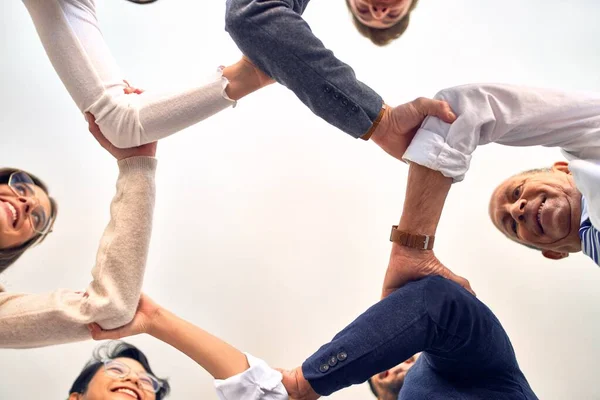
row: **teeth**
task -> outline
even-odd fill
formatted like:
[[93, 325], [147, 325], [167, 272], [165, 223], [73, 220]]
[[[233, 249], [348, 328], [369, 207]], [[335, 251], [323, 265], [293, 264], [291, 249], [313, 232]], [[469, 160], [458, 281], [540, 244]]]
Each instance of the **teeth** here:
[[136, 399], [138, 399], [137, 393], [132, 390], [125, 388], [120, 388], [115, 391], [118, 392], [124, 393]]
[[11, 212], [13, 217], [13, 224], [17, 219], [17, 211], [13, 205], [11, 203], [5, 202], [5, 203]]
[[539, 208], [538, 211], [537, 216], [537, 220], [540, 225], [541, 225], [541, 212], [544, 205], [544, 203], [542, 203]]

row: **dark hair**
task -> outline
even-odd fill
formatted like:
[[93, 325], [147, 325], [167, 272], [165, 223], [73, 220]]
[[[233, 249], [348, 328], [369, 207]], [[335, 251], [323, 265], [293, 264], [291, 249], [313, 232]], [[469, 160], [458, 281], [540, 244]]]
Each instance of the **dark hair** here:
[[[103, 360], [107, 359], [126, 358], [132, 359], [140, 363], [148, 373], [154, 374], [144, 353], [136, 347], [128, 343], [120, 341], [113, 341], [103, 344], [96, 348], [93, 353], [92, 358], [85, 366], [73, 384], [68, 394], [77, 393], [82, 394], [86, 392], [89, 384], [97, 372], [103, 365]], [[170, 390], [170, 386], [167, 379], [159, 379], [162, 386], [158, 393], [156, 393], [156, 400], [161, 400], [169, 394]]]
[[376, 389], [374, 384], [372, 380], [372, 378], [369, 378], [367, 382], [368, 382], [370, 389], [373, 395], [377, 398], [379, 397]]
[[373, 28], [362, 23], [353, 13], [351, 7], [349, 0], [346, 1], [347, 6], [351, 13], [354, 25], [361, 34], [372, 41], [376, 46], [383, 46], [388, 44], [402, 35], [408, 27], [411, 13], [415, 8], [417, 6], [418, 0], [413, 0], [413, 1], [406, 15], [395, 24], [390, 27], [383, 29], [377, 28]]
[[[49, 232], [44, 235], [37, 234], [32, 238], [19, 246], [7, 249], [0, 249], [0, 274], [11, 265], [19, 258], [23, 255], [25, 251], [34, 245], [40, 243], [45, 239]], [[22, 170], [11, 168], [0, 168], [0, 184], [7, 184], [10, 176], [12, 173], [22, 171]], [[38, 178], [34, 175], [29, 173], [30, 172], [23, 171], [32, 178], [36, 186], [40, 187], [44, 192], [49, 193], [47, 186]], [[55, 220], [58, 210], [58, 206], [56, 201], [51, 196], [49, 198], [51, 205], [51, 217]]]

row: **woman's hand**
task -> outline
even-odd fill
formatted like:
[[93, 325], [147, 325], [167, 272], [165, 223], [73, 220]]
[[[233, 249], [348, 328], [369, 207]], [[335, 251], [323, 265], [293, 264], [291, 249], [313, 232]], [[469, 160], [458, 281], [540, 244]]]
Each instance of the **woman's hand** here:
[[136, 313], [132, 321], [128, 324], [119, 328], [111, 330], [103, 330], [98, 324], [94, 323], [87, 325], [94, 340], [119, 339], [123, 337], [132, 336], [144, 333], [148, 333], [161, 308], [154, 301], [144, 294], [142, 293]]
[[154, 157], [156, 153], [157, 143], [155, 142], [150, 143], [137, 147], [120, 149], [116, 147], [109, 142], [102, 133], [95, 121], [95, 117], [90, 113], [86, 113], [85, 116], [89, 125], [88, 129], [103, 148], [105, 149], [118, 160], [122, 160], [127, 158], [139, 156]]
[[[88, 128], [90, 132], [99, 143], [105, 149], [118, 160], [122, 160], [128, 158], [138, 156], [143, 156], [154, 157], [156, 153], [157, 143], [155, 142], [146, 144], [138, 147], [122, 149], [116, 147], [109, 142], [102, 133], [95, 121], [95, 117], [90, 113], [86, 113], [85, 116], [89, 126]], [[133, 87], [125, 80], [123, 81], [127, 86], [123, 89], [125, 94], [140, 94], [144, 92], [144, 90]]]

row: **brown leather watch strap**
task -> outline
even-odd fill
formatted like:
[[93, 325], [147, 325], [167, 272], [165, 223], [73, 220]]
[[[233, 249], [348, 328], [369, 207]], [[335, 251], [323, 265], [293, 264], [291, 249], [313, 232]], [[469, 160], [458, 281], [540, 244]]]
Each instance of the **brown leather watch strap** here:
[[432, 250], [435, 240], [435, 236], [415, 234], [403, 231], [398, 230], [398, 225], [393, 225], [390, 236], [390, 241], [394, 242], [407, 247], [415, 248], [423, 250]]

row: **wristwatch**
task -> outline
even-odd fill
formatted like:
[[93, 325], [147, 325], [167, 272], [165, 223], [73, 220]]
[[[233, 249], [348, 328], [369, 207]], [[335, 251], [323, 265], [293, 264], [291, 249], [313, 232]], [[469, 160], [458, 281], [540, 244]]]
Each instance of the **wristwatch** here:
[[390, 241], [394, 242], [407, 247], [419, 249], [424, 250], [432, 250], [434, 245], [435, 237], [434, 235], [424, 235], [411, 233], [399, 230], [397, 225], [393, 225], [390, 235]]

